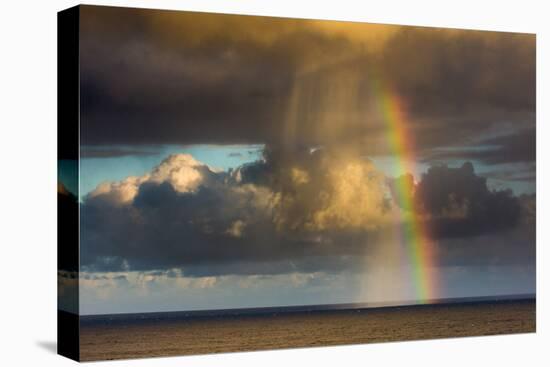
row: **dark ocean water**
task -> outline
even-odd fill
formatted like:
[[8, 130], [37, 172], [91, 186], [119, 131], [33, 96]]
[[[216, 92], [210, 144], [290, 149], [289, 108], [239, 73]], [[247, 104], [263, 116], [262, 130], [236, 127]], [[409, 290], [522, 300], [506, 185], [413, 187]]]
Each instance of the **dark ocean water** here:
[[423, 305], [351, 304], [280, 307], [179, 312], [105, 315], [81, 316], [81, 360], [117, 359], [162, 356], [213, 353], [303, 347], [424, 339], [467, 336], [535, 332], [535, 299], [531, 296], [508, 296], [442, 300]]

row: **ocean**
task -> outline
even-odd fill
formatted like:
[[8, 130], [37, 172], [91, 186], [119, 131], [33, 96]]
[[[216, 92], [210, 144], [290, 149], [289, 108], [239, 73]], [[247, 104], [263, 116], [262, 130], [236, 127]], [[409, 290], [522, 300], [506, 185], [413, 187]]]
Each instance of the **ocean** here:
[[80, 316], [80, 356], [82, 361], [121, 359], [244, 351], [398, 341], [536, 332], [536, 302], [534, 298], [513, 297], [499, 298], [485, 298], [447, 300], [431, 304], [396, 306], [378, 306], [360, 304], [279, 307], [223, 310], [105, 315]]

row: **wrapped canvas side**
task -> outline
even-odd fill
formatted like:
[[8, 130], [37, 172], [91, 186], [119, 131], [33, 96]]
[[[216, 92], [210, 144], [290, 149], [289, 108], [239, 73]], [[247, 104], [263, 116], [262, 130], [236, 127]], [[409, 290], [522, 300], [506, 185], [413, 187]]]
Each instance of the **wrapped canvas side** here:
[[78, 202], [79, 190], [79, 69], [79, 7], [74, 7], [58, 13], [58, 191], [58, 292], [57, 337], [59, 354], [75, 360], [79, 360], [79, 289], [78, 285], [79, 265], [79, 206]]

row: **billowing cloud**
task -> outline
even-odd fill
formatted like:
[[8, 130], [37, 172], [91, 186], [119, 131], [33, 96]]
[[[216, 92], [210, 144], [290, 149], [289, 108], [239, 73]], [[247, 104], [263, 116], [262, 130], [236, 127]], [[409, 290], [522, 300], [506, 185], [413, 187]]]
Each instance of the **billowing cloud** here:
[[[334, 271], [360, 269], [373, 246], [383, 245], [388, 231], [395, 229], [396, 214], [403, 210], [394, 202], [388, 179], [366, 158], [343, 156], [338, 152], [322, 149], [297, 151], [289, 155], [267, 148], [263, 159], [227, 172], [217, 172], [187, 154], [171, 155], [149, 173], [117, 182], [107, 182], [100, 185], [86, 197], [81, 207], [81, 267], [87, 271], [145, 271], [179, 268], [187, 276], [220, 276], [230, 274], [272, 274], [296, 272]], [[490, 191], [483, 178], [476, 175], [471, 164], [466, 164], [460, 168], [434, 167], [427, 172], [416, 186], [411, 182], [411, 188], [423, 211], [419, 213], [429, 226], [445, 253], [446, 239], [489, 235], [493, 232], [505, 233], [509, 229], [530, 230], [535, 223], [522, 224], [527, 217], [523, 201], [507, 192]], [[484, 247], [492, 249], [486, 255], [498, 253], [500, 244], [488, 240]]]
[[472, 164], [468, 162], [458, 168], [450, 168], [446, 166], [432, 167], [423, 176], [421, 181], [416, 189], [414, 196], [420, 207], [429, 217], [431, 228], [437, 237], [464, 237], [489, 232], [493, 232], [515, 227], [520, 220], [521, 208], [521, 201], [508, 190], [493, 191], [488, 188], [485, 178], [476, 175]]
[[354, 157], [327, 149], [309, 150], [280, 151], [268, 148], [262, 161], [240, 167], [232, 174], [239, 182], [265, 185], [278, 194], [278, 204], [274, 219], [277, 227], [289, 230], [325, 231], [336, 230], [365, 230], [372, 231], [381, 227], [388, 219], [387, 215], [390, 209], [386, 196], [387, 190], [384, 176], [369, 159], [358, 157]]
[[[149, 269], [182, 266], [191, 272], [202, 272], [201, 264], [221, 264], [217, 271], [238, 272], [278, 272], [298, 267], [310, 270], [316, 266], [329, 267], [327, 256], [336, 258], [335, 268], [347, 263], [354, 265], [347, 255], [365, 252], [365, 240], [368, 235], [375, 235], [386, 219], [388, 208], [384, 194], [385, 186], [383, 177], [368, 160], [344, 161], [324, 152], [304, 153], [302, 162], [287, 166], [288, 162], [259, 161], [228, 173], [215, 171], [186, 154], [171, 155], [148, 174], [138, 177], [131, 177], [119, 182], [107, 182], [100, 185], [86, 197], [81, 209], [82, 229], [81, 264], [92, 269]], [[236, 265], [243, 262], [253, 262], [258, 264], [243, 268]], [[273, 165], [279, 165], [277, 176], [272, 174]], [[265, 172], [252, 179], [253, 170]], [[342, 182], [342, 171], [348, 176], [346, 184]]]
[[124, 205], [132, 202], [138, 193], [142, 184], [154, 184], [169, 183], [174, 190], [179, 193], [193, 192], [201, 185], [211, 184], [211, 182], [219, 179], [215, 172], [207, 166], [196, 160], [189, 154], [180, 154], [170, 156], [159, 165], [149, 174], [138, 177], [132, 176], [118, 182], [105, 182], [101, 184], [94, 190], [88, 194], [88, 199], [102, 200], [111, 205]]

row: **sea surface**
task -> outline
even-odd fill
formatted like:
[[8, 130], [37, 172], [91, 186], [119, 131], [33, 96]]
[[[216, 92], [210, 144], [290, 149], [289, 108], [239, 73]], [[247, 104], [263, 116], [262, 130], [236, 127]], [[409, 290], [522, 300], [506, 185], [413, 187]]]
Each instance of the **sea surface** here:
[[377, 306], [361, 304], [281, 307], [227, 310], [105, 315], [81, 316], [80, 335], [80, 354], [83, 361], [214, 353], [273, 349], [338, 345], [395, 341], [536, 332], [536, 303], [534, 298], [508, 297], [504, 298], [455, 299], [431, 304], [400, 306]]

